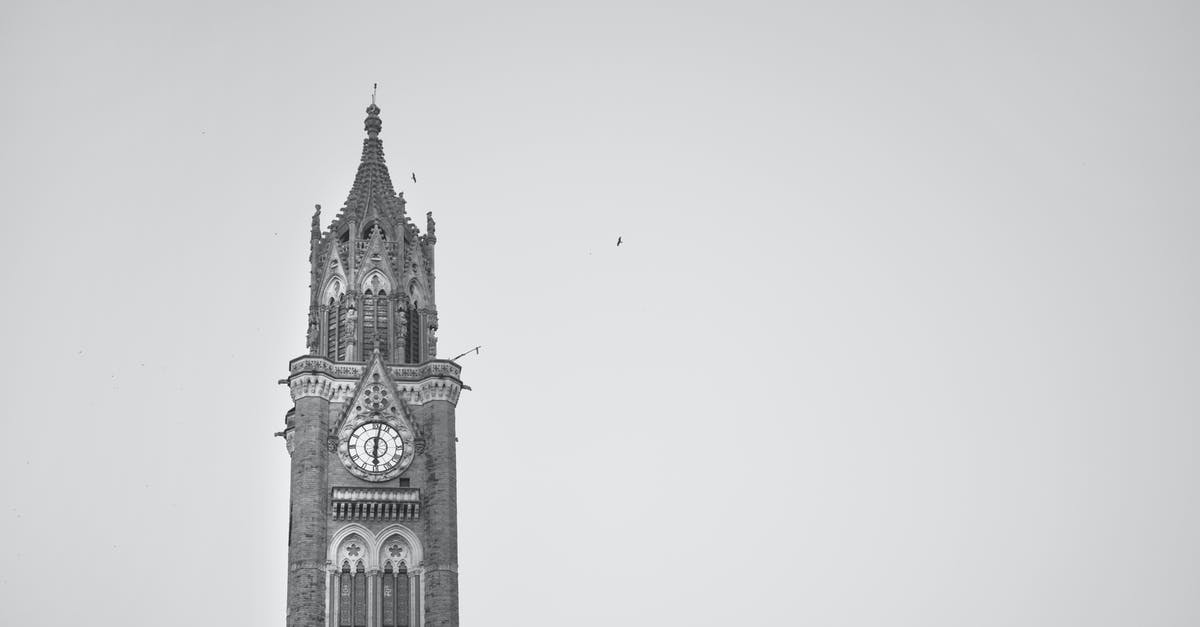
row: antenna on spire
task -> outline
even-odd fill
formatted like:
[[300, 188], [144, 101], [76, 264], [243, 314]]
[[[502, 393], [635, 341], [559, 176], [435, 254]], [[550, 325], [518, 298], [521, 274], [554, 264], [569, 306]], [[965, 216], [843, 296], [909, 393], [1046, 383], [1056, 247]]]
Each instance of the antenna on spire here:
[[374, 83], [373, 86], [372, 97], [371, 95], [372, 101], [372, 105], [375, 105], [377, 87], [377, 83]]

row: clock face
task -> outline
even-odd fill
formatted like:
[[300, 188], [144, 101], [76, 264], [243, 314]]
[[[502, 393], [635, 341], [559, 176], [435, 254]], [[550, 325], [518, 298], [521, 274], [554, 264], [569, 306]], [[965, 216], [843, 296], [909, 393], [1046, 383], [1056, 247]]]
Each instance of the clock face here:
[[347, 443], [350, 460], [356, 467], [368, 473], [386, 473], [394, 469], [400, 463], [404, 453], [404, 444], [399, 432], [387, 423], [375, 421], [363, 423], [353, 430]]

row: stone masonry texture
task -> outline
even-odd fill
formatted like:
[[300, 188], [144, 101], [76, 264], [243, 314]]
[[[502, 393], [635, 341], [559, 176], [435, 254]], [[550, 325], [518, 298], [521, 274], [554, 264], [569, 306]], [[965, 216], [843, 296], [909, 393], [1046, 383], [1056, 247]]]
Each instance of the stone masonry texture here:
[[328, 401], [318, 397], [304, 397], [296, 401], [294, 433], [294, 449], [291, 460], [291, 521], [288, 575], [288, 627], [323, 627], [325, 623], [326, 591], [325, 563], [328, 532], [326, 514], [328, 496], [326, 442]]
[[[342, 610], [336, 588], [331, 598], [327, 582], [341, 575], [329, 572], [332, 537], [351, 525], [370, 547], [387, 539], [384, 530], [394, 524], [403, 526], [394, 533], [422, 551], [419, 564], [407, 564], [414, 590], [412, 613], [423, 618], [409, 627], [459, 627], [455, 411], [461, 384], [458, 365], [436, 358], [437, 309], [434, 300], [434, 247], [437, 241], [432, 213], [426, 213], [426, 231], [423, 235], [407, 214], [406, 201], [394, 188], [382, 153], [380, 109], [373, 101], [367, 109], [362, 157], [346, 203], [322, 232], [319, 205], [312, 218], [310, 244], [310, 297], [306, 341], [310, 353], [291, 362], [290, 384], [296, 407], [285, 420], [291, 459], [291, 500], [287, 590], [287, 627], [322, 627]], [[382, 415], [412, 427], [407, 436], [415, 454], [398, 478], [350, 472], [336, 449], [344, 420], [377, 420]], [[419, 490], [419, 516], [398, 521], [366, 514], [351, 520], [329, 508], [332, 488], [368, 488], [386, 491]], [[364, 413], [355, 400], [369, 376], [388, 378], [396, 405]], [[378, 583], [379, 553], [361, 555], [368, 568], [370, 608], [363, 616], [371, 627], [380, 627], [382, 587]], [[371, 372], [361, 368], [379, 363], [400, 369]], [[363, 500], [361, 511], [370, 512], [371, 501]], [[371, 335], [364, 334], [369, 322], [374, 322]], [[404, 410], [403, 417], [390, 412], [396, 407]]]
[[426, 583], [426, 627], [457, 627], [459, 623], [458, 610], [456, 457], [455, 410], [453, 405], [445, 401], [435, 401], [422, 407], [423, 426], [428, 438], [426, 451], [428, 474], [423, 494]]

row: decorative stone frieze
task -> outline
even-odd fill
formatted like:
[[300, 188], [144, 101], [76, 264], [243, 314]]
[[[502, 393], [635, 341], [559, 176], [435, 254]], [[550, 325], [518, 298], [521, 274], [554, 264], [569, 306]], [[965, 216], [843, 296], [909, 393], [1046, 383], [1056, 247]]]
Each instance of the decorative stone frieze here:
[[416, 488], [376, 488], [334, 487], [331, 491], [331, 495], [334, 500], [397, 502], [420, 502], [420, 490]]
[[[351, 397], [368, 364], [349, 364], [335, 363], [321, 357], [308, 356], [295, 360], [289, 365], [292, 375], [288, 380], [293, 400], [310, 396], [317, 396], [333, 402], [347, 402]], [[453, 362], [437, 359], [417, 366], [387, 366], [387, 372], [396, 384], [397, 395], [409, 405], [421, 405], [428, 402], [442, 400], [456, 404], [463, 386], [459, 378], [461, 368]]]
[[[298, 373], [325, 374], [338, 378], [352, 379], [356, 380], [361, 377], [368, 363], [335, 363], [323, 357], [315, 356], [306, 356], [292, 360], [288, 367], [293, 376]], [[388, 366], [390, 376], [398, 380], [415, 381], [431, 377], [451, 377], [458, 380], [461, 373], [461, 366], [449, 360], [432, 360], [419, 365]]]
[[417, 520], [420, 516], [420, 490], [415, 488], [381, 488], [369, 489], [347, 488], [334, 488], [331, 495], [330, 514], [334, 520]]
[[342, 381], [323, 375], [306, 374], [289, 378], [288, 382], [293, 401], [307, 397], [319, 397], [334, 402], [343, 402], [353, 395], [354, 389], [354, 383], [350, 381]]
[[[429, 402], [442, 400], [457, 404], [463, 386], [459, 381], [430, 379], [418, 383], [404, 384], [397, 382], [397, 392], [401, 399], [410, 405], [422, 405]], [[303, 376], [292, 379], [289, 383], [292, 397], [294, 401], [301, 398], [315, 396], [337, 403], [347, 402], [353, 396], [354, 388], [353, 383], [317, 376]]]
[[336, 364], [322, 357], [302, 357], [291, 362], [289, 368], [291, 373], [295, 374], [301, 372], [317, 374], [325, 374], [341, 378], [357, 379], [361, 376], [367, 364]]

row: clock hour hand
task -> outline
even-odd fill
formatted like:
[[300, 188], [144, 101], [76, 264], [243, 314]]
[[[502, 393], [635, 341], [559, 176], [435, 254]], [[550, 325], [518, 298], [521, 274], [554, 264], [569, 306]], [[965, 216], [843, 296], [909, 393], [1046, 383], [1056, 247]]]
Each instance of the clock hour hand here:
[[382, 423], [379, 423], [373, 445], [372, 455], [374, 464], [378, 466], [379, 460], [379, 446], [381, 441]]

